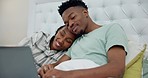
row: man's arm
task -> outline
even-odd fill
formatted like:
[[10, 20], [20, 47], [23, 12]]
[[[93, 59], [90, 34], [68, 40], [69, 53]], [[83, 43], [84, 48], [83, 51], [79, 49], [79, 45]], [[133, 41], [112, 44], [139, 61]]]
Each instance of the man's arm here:
[[121, 78], [123, 76], [125, 67], [125, 59], [126, 53], [123, 48], [124, 47], [119, 46], [115, 46], [111, 48], [110, 47], [110, 51], [109, 49], [107, 56], [108, 56], [108, 63], [102, 66], [90, 69], [86, 69], [78, 70], [70, 71], [73, 75], [75, 77], [70, 77], [73, 78], [106, 78], [110, 77], [117, 78]]
[[40, 68], [38, 74], [39, 72], [39, 75], [43, 76], [47, 71], [52, 69], [56, 66], [62, 62], [72, 59], [70, 57], [65, 54], [55, 63], [46, 65], [45, 65]]

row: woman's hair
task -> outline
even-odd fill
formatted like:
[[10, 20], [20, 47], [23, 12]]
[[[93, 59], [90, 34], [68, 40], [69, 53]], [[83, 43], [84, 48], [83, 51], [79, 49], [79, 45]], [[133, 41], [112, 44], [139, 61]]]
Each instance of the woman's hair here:
[[65, 25], [64, 25], [62, 26], [61, 26], [57, 29], [55, 33], [50, 40], [50, 45], [52, 43], [55, 37], [59, 30], [63, 28]]
[[66, 26], [64, 25], [62, 26], [60, 26], [56, 31], [54, 37], [58, 32], [58, 31], [64, 27]]
[[71, 7], [73, 7], [77, 6], [82, 7], [86, 9], [88, 9], [87, 5], [81, 0], [68, 0], [68, 1], [61, 3], [63, 4], [58, 7], [59, 8], [58, 11], [61, 16], [62, 16], [63, 12], [67, 9]]

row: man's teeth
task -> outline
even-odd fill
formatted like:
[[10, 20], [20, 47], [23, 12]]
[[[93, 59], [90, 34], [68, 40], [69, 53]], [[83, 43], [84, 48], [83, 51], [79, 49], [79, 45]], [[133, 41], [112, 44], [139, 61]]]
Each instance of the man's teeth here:
[[76, 32], [77, 28], [77, 25], [73, 30], [73, 32]]

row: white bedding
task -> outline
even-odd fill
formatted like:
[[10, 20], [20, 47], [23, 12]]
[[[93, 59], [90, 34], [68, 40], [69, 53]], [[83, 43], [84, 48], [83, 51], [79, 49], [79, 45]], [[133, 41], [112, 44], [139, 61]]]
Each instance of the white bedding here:
[[90, 60], [86, 59], [74, 59], [70, 60], [63, 62], [54, 68], [56, 69], [68, 71], [69, 70], [83, 69], [93, 68], [99, 66], [101, 66], [97, 64]]

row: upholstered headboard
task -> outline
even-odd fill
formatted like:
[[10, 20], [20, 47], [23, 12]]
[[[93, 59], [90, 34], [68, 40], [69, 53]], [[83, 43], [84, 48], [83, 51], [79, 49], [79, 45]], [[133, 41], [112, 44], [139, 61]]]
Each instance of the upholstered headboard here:
[[[148, 45], [148, 0], [83, 0], [88, 6], [89, 13], [91, 17], [96, 23], [101, 24], [105, 24], [114, 22], [118, 23], [122, 26], [125, 31], [127, 35], [129, 40], [132, 40], [134, 44], [129, 46], [134, 46], [138, 43], [144, 43]], [[56, 30], [59, 26], [63, 25], [63, 23], [62, 19], [58, 13], [58, 11], [57, 10], [62, 1], [67, 1], [65, 0], [30, 0], [29, 22], [28, 27], [28, 36], [31, 36], [34, 32], [41, 31], [45, 31], [43, 32], [54, 34]], [[134, 52], [128, 55], [126, 62], [127, 64], [131, 59], [131, 58], [135, 57], [137, 53], [135, 53], [137, 49], [138, 51], [139, 49], [138, 45], [137, 47], [130, 47], [131, 51], [133, 51]], [[147, 49], [147, 58], [148, 56], [148, 47]]]
[[[104, 24], [112, 22], [116, 22], [120, 24], [123, 27], [127, 34], [129, 38], [139, 42], [146, 43], [148, 44], [148, 0], [82, 0], [88, 5], [89, 9], [89, 13], [91, 17], [96, 23], [100, 24]], [[28, 32], [28, 36], [29, 36], [34, 32], [41, 30], [46, 31], [44, 32], [54, 33], [57, 28], [58, 27], [62, 25], [63, 25], [63, 23], [62, 19], [58, 13], [57, 9], [59, 5], [60, 5], [62, 1], [67, 1], [65, 0], [31, 0], [30, 3], [30, 11]]]

